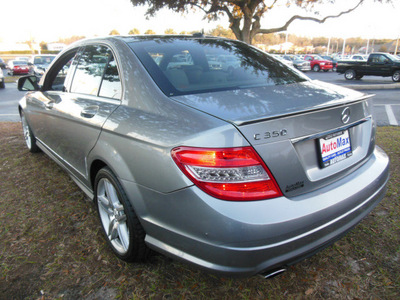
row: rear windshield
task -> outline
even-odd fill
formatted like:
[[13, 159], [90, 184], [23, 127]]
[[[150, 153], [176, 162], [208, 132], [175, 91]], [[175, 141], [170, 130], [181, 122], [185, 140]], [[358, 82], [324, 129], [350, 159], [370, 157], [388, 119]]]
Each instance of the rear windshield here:
[[300, 82], [308, 80], [303, 75], [259, 50], [238, 41], [211, 39], [178, 39], [174, 38], [145, 40], [129, 43], [130, 47], [138, 57], [159, 87], [169, 96], [191, 94], [222, 90], [238, 89], [288, 84]]
[[27, 62], [25, 61], [13, 61], [13, 65], [16, 66], [23, 66], [27, 65]]

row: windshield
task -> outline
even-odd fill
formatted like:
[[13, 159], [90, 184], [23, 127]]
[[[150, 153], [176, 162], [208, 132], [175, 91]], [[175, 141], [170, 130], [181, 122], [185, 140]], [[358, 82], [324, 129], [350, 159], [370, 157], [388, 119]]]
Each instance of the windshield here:
[[54, 60], [55, 56], [36, 56], [33, 63], [36, 65], [37, 64], [49, 64]]
[[391, 59], [393, 61], [400, 61], [400, 58], [391, 54], [387, 53], [384, 54], [388, 56], [387, 57]]
[[240, 42], [234, 41], [209, 38], [199, 39], [163, 38], [140, 40], [128, 44], [138, 57], [154, 80], [167, 96], [190, 94], [221, 90], [237, 89], [288, 84], [305, 81], [307, 78], [280, 62], [261, 51]]

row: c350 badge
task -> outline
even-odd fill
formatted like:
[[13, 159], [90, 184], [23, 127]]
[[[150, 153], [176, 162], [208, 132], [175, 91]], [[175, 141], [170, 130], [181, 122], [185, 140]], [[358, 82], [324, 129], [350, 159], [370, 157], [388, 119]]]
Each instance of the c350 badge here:
[[262, 133], [257, 133], [253, 135], [254, 140], [262, 140], [266, 139], [275, 138], [288, 135], [287, 134], [287, 130], [285, 129], [280, 129], [282, 130], [266, 131]]

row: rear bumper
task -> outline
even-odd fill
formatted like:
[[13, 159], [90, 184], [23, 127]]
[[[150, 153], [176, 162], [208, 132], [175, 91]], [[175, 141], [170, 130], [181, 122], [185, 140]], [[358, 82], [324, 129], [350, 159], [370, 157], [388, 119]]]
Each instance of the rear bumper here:
[[192, 263], [207, 270], [230, 275], [248, 276], [274, 269], [283, 265], [289, 265], [323, 248], [337, 239], [363, 219], [379, 202], [384, 197], [389, 173], [389, 160], [385, 153], [378, 148], [366, 163], [350, 175], [330, 185], [313, 192], [289, 199], [284, 197], [264, 201], [236, 202], [217, 200], [205, 194], [194, 186], [169, 194], [161, 194], [134, 185], [128, 182], [122, 182], [128, 195], [135, 194], [137, 200], [133, 204], [146, 232], [146, 242], [152, 248], [167, 255]]

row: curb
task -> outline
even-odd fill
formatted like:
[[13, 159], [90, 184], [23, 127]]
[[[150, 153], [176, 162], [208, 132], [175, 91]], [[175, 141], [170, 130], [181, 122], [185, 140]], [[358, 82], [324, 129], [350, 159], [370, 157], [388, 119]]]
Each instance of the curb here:
[[396, 89], [400, 89], [400, 83], [395, 83], [391, 84], [379, 84], [361, 85], [341, 85], [344, 87], [357, 90], [385, 90]]

